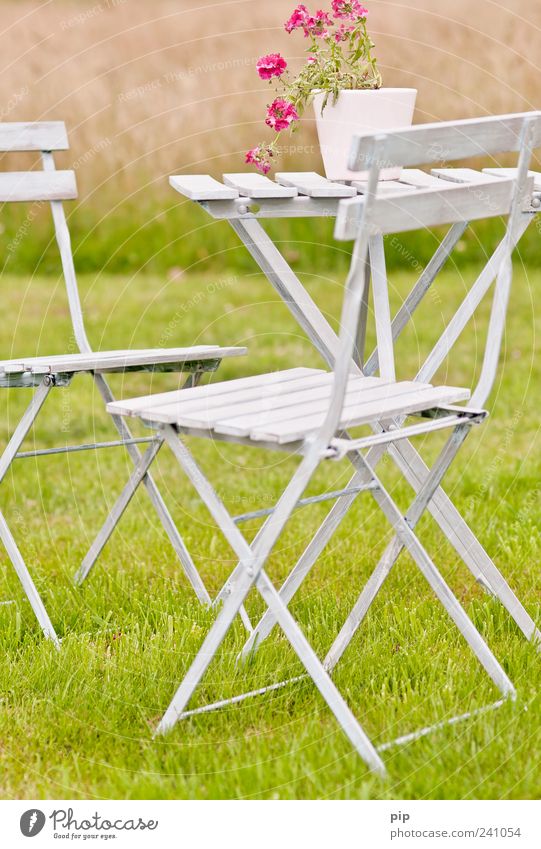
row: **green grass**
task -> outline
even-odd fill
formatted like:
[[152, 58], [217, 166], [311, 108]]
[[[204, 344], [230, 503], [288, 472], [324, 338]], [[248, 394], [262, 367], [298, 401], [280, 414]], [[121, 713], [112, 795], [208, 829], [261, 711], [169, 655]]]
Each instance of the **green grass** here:
[[[541, 792], [541, 662], [500, 606], [479, 589], [428, 519], [418, 529], [433, 557], [518, 687], [518, 702], [387, 753], [388, 781], [370, 776], [309, 682], [180, 724], [168, 738], [152, 741], [151, 733], [214, 617], [195, 602], [144, 492], [136, 497], [86, 586], [75, 590], [70, 579], [131, 468], [123, 452], [116, 450], [21, 461], [1, 486], [0, 505], [16, 536], [63, 641], [60, 654], [41, 637], [9, 563], [2, 552], [0, 597], [15, 602], [0, 607], [0, 790], [2, 797], [53, 798], [538, 798]], [[541, 610], [538, 407], [540, 318], [533, 307], [541, 276], [518, 267], [500, 376], [490, 404], [492, 418], [471, 435], [445, 483], [448, 490], [538, 622]], [[428, 724], [493, 702], [498, 695], [413, 565], [405, 556], [400, 560], [336, 672], [336, 682], [377, 744]], [[321, 364], [285, 309], [259, 275], [237, 270], [219, 275], [187, 275], [171, 281], [157, 276], [81, 278], [92, 341], [101, 348], [217, 341], [249, 345], [251, 357], [224, 363], [218, 374], [226, 378], [297, 364]], [[331, 643], [390, 535], [367, 494], [359, 500], [291, 607], [321, 655]], [[62, 350], [71, 342], [66, 304], [55, 278], [4, 277], [0, 337], [5, 355]], [[191, 441], [192, 448], [231, 511], [242, 512], [271, 504], [296, 466], [294, 460], [262, 451]], [[156, 478], [211, 591], [216, 592], [233, 566], [234, 557], [165, 448], [155, 467]], [[299, 673], [300, 666], [284, 638], [275, 632], [248, 667], [234, 665], [244, 635], [238, 622], [199, 690], [194, 704], [256, 688]], [[54, 392], [28, 447], [110, 438], [112, 430], [89, 379]], [[455, 270], [444, 274], [405, 338], [398, 359], [401, 375], [412, 375], [470, 280]], [[282, 580], [328, 509], [323, 505], [296, 513], [270, 562], [269, 572], [276, 582]], [[459, 384], [472, 382], [470, 363], [480, 364], [484, 323], [476, 323], [440, 378]], [[342, 289], [337, 274], [322, 271], [304, 281], [330, 318], [338, 314]], [[114, 391], [123, 396], [176, 387], [175, 376], [132, 375], [112, 379]], [[28, 391], [3, 392], [0, 420], [3, 441], [29, 399]], [[310, 487], [310, 494], [346, 483], [348, 464], [327, 464]], [[383, 479], [404, 508], [411, 496], [387, 461], [381, 467]], [[411, 285], [411, 276], [400, 274], [392, 291], [397, 304]], [[418, 442], [426, 459], [433, 459], [443, 437]], [[254, 617], [264, 609], [255, 594], [247, 605]]]
[[[203, 270], [220, 274], [227, 254], [227, 268], [243, 274], [251, 269], [251, 261], [228, 224], [210, 219], [206, 212], [172, 192], [164, 178], [163, 188], [151, 195], [141, 192], [121, 201], [115, 196], [101, 194], [99, 204], [92, 196], [75, 205], [66, 206], [79, 273], [129, 274], [142, 269], [151, 274], [169, 274], [179, 268], [199, 273]], [[13, 274], [55, 273], [58, 263], [56, 247], [51, 238], [50, 214], [46, 204], [36, 203], [28, 207], [24, 205], [12, 210], [0, 228], [0, 251], [6, 264], [4, 270]], [[344, 247], [336, 243], [332, 244], [333, 219], [283, 220], [269, 223], [269, 228], [294, 267], [318, 268], [330, 272], [347, 270], [349, 256]], [[421, 231], [387, 239], [387, 262], [390, 268], [426, 263], [432, 255], [442, 233]], [[490, 220], [477, 224], [468, 230], [459, 244], [455, 257], [462, 268], [481, 260], [485, 254], [485, 247], [503, 230], [500, 221]], [[524, 263], [536, 265], [538, 256], [539, 228], [533, 225], [521, 240], [520, 252]]]

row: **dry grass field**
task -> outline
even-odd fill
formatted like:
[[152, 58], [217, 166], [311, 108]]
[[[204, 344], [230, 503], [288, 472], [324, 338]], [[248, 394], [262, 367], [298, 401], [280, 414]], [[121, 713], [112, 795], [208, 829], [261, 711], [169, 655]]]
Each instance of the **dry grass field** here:
[[[256, 59], [265, 52], [282, 51], [293, 69], [301, 62], [305, 46], [299, 33], [289, 37], [282, 27], [295, 0], [202, 0], [0, 0], [0, 121], [62, 119], [68, 123], [72, 150], [58, 158], [60, 165], [76, 169], [81, 202], [69, 206], [78, 271], [123, 273], [142, 270], [173, 275], [180, 270], [222, 270], [224, 251], [234, 250], [236, 242], [227, 224], [209, 226], [208, 218], [168, 188], [170, 173], [243, 170], [245, 149], [271, 136], [262, 119], [270, 93], [255, 71]], [[541, 53], [541, 3], [525, 0], [370, 0], [370, 24], [386, 86], [416, 86], [419, 91], [416, 121], [472, 116], [541, 107], [538, 64]], [[0, 220], [0, 250], [9, 273], [57, 273], [58, 259], [49, 245], [50, 224], [46, 209], [31, 210], [32, 228], [22, 206]], [[297, 257], [342, 271], [341, 257], [319, 248], [332, 237], [326, 222], [301, 222], [282, 223], [280, 238], [289, 242], [291, 261]], [[285, 139], [286, 151], [277, 165], [284, 170], [322, 169], [311, 111], [296, 134]], [[407, 246], [421, 264], [428, 260], [433, 246], [423, 233]], [[536, 263], [538, 237], [535, 233], [522, 242], [523, 259]], [[246, 271], [246, 256], [240, 251], [228, 254], [228, 265]], [[2, 161], [0, 167], [25, 168], [25, 164]], [[470, 245], [475, 260], [480, 256], [475, 240]], [[473, 255], [465, 249], [462, 262]]]
[[[0, 39], [0, 120], [59, 118], [69, 123], [73, 148], [71, 159], [78, 171], [81, 190], [87, 196], [109, 181], [113, 196], [125, 196], [129, 190], [147, 195], [152, 186], [164, 188], [164, 177], [176, 170], [221, 172], [225, 167], [243, 167], [242, 151], [265, 136], [262, 115], [269, 93], [255, 72], [255, 62], [262, 53], [279, 49], [294, 65], [301, 60], [304, 48], [302, 36], [288, 36], [281, 26], [294, 4], [293, 0], [230, 0], [43, 0], [2, 0]], [[523, 0], [369, 0], [370, 23], [386, 85], [416, 86], [419, 90], [417, 121], [470, 116], [540, 107], [541, 3]], [[302, 149], [283, 162], [284, 166], [320, 167], [311, 114], [294, 143]]]

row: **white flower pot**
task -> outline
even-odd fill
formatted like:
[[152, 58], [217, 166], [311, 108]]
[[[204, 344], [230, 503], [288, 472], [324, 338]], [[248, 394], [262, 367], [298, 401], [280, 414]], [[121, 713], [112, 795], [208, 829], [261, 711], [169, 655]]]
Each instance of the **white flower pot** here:
[[[326, 177], [332, 180], [362, 180], [367, 178], [367, 172], [352, 172], [347, 168], [352, 139], [355, 134], [375, 132], [406, 127], [412, 124], [417, 93], [417, 89], [405, 88], [382, 88], [375, 90], [342, 90], [335, 105], [330, 96], [322, 114], [322, 106], [326, 92], [319, 91], [314, 94], [314, 106], [318, 136]], [[401, 172], [400, 168], [383, 169], [379, 178], [386, 180], [399, 179]]]

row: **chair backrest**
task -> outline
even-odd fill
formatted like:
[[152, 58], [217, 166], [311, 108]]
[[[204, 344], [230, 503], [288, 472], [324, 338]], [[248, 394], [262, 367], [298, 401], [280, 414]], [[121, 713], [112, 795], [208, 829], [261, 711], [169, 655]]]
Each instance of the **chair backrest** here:
[[91, 349], [85, 329], [80, 298], [77, 285], [69, 231], [62, 201], [77, 199], [77, 186], [74, 170], [55, 170], [54, 152], [70, 149], [65, 126], [63, 122], [50, 122], [0, 123], [0, 153], [41, 152], [42, 170], [0, 171], [0, 203], [23, 202], [50, 202], [57, 244], [59, 248], [75, 339], [82, 352], [89, 352]]
[[[356, 344], [361, 309], [365, 308], [365, 286], [370, 273], [369, 255], [373, 249], [382, 251], [382, 236], [388, 233], [399, 233], [422, 228], [501, 216], [509, 218], [507, 228], [500, 252], [500, 261], [493, 277], [497, 279], [483, 365], [478, 385], [472, 396], [472, 404], [483, 405], [494, 382], [503, 333], [512, 274], [511, 259], [520, 220], [530, 206], [533, 184], [528, 172], [533, 150], [541, 145], [541, 112], [423, 125], [391, 132], [358, 136], [353, 138], [349, 168], [369, 171], [368, 188], [365, 195], [340, 202], [335, 233], [337, 239], [355, 239], [350, 271], [347, 279], [341, 317], [340, 340], [334, 368], [335, 375], [333, 396], [321, 437], [325, 442], [333, 435], [340, 417]], [[441, 187], [391, 196], [377, 197], [379, 171], [392, 166], [408, 167], [456, 161], [467, 157], [507, 152], [520, 152], [516, 176], [508, 178], [495, 177], [493, 182], [459, 184], [443, 181]], [[393, 335], [387, 280], [383, 262], [372, 276], [375, 321], [380, 375], [389, 380], [395, 380]]]

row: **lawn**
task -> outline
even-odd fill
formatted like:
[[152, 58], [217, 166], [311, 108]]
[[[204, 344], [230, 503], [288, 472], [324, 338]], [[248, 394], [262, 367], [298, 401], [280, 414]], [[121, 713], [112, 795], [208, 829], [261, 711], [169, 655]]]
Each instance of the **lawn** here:
[[[74, 589], [71, 578], [130, 470], [125, 453], [117, 449], [20, 461], [1, 487], [0, 505], [19, 542], [63, 642], [60, 653], [42, 639], [10, 565], [2, 551], [0, 610], [0, 792], [3, 798], [539, 798], [541, 791], [541, 661], [501, 607], [478, 587], [428, 519], [420, 525], [420, 537], [517, 687], [518, 701], [385, 754], [389, 780], [374, 778], [351, 748], [313, 686], [306, 682], [178, 725], [168, 737], [154, 741], [151, 734], [214, 616], [196, 603], [144, 492], [137, 496], [84, 588]], [[532, 614], [541, 620], [539, 398], [541, 317], [533, 310], [541, 274], [517, 264], [509, 323], [498, 383], [490, 400], [491, 419], [472, 433], [444, 485]], [[334, 676], [373, 741], [381, 743], [431, 723], [496, 701], [497, 693], [410, 560], [402, 556]], [[107, 276], [81, 278], [90, 335], [97, 348], [217, 342], [248, 345], [250, 356], [223, 363], [219, 375], [225, 378], [300, 364], [321, 364], [266, 281], [248, 271], [229, 275]], [[291, 606], [321, 656], [330, 645], [390, 535], [369, 494], [363, 494]], [[70, 342], [68, 314], [58, 279], [4, 278], [0, 336], [4, 355], [63, 350]], [[298, 461], [277, 454], [192, 440], [193, 449], [227, 505], [236, 513], [271, 505]], [[210, 590], [217, 593], [235, 559], [165, 448], [155, 465], [157, 481]], [[276, 631], [247, 667], [234, 664], [244, 635], [238, 622], [199, 690], [194, 705], [297, 675], [301, 668], [284, 638]], [[45, 446], [110, 438], [113, 432], [89, 378], [79, 378], [67, 389], [55, 390], [28, 445]], [[413, 375], [476, 270], [447, 270], [404, 338], [398, 359], [401, 375]], [[277, 583], [283, 579], [329, 507], [322, 504], [296, 513], [270, 562], [269, 573]], [[439, 378], [470, 386], [482, 353], [485, 309]], [[176, 376], [128, 375], [110, 380], [116, 394], [126, 396], [177, 387]], [[330, 318], [338, 314], [342, 289], [329, 273], [302, 279]], [[4, 440], [30, 396], [27, 390], [4, 391], [0, 419]], [[308, 493], [337, 488], [348, 480], [348, 464], [326, 464]], [[386, 462], [381, 474], [404, 509], [412, 495]], [[393, 296], [398, 304], [413, 278], [403, 271], [394, 279]], [[418, 441], [423, 455], [432, 460], [443, 436]], [[254, 616], [264, 608], [255, 594], [247, 606]], [[251, 539], [258, 526], [254, 521], [245, 529]]]

